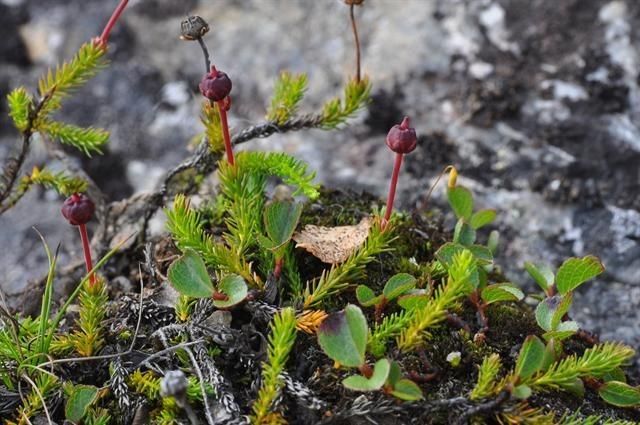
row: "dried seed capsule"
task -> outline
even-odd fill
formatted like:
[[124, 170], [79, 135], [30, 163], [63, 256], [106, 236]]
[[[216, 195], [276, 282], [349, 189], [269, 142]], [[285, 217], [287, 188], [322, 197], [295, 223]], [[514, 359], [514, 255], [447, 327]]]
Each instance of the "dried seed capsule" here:
[[350, 5], [362, 5], [364, 2], [364, 0], [343, 0], [345, 4]]
[[417, 144], [417, 138], [415, 129], [410, 127], [409, 117], [405, 117], [400, 125], [394, 125], [390, 130], [387, 136], [386, 141], [387, 146], [394, 152], [402, 154], [407, 154], [413, 151]]
[[229, 94], [232, 88], [232, 83], [226, 73], [219, 71], [214, 67], [212, 67], [210, 72], [205, 75], [199, 84], [199, 88], [203, 96], [213, 101], [220, 101], [226, 98]]
[[208, 32], [210, 28], [206, 21], [199, 16], [188, 16], [187, 19], [181, 22], [181, 34], [180, 38], [184, 40], [190, 40], [188, 41], [196, 40], [204, 36]]
[[62, 215], [73, 225], [82, 225], [87, 223], [92, 217], [95, 211], [95, 206], [92, 200], [84, 194], [75, 193], [65, 200], [61, 209]]

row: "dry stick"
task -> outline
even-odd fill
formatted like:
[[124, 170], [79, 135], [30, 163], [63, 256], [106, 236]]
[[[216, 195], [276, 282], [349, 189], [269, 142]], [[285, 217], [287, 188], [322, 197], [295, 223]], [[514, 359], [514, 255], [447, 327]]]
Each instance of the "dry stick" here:
[[356, 81], [359, 83], [361, 80], [361, 59], [360, 44], [359, 39], [355, 17], [355, 11], [354, 13], [355, 4], [352, 3], [350, 6], [350, 16], [351, 24], [355, 42], [356, 50]]
[[[40, 399], [42, 403], [43, 409], [49, 425], [53, 424], [47, 407], [46, 402], [42, 394], [35, 383], [28, 376], [24, 375], [21, 377], [26, 380], [32, 387]], [[23, 411], [23, 414], [29, 423], [31, 423], [25, 413]]]
[[[183, 349], [188, 355], [194, 368], [199, 381], [201, 392], [203, 397], [203, 401], [205, 413], [206, 418], [209, 425], [215, 425], [215, 422], [212, 417], [204, 383], [204, 377], [195, 357], [192, 351], [188, 348]], [[189, 409], [192, 415], [193, 413], [189, 405]], [[188, 415], [190, 413], [187, 411]]]

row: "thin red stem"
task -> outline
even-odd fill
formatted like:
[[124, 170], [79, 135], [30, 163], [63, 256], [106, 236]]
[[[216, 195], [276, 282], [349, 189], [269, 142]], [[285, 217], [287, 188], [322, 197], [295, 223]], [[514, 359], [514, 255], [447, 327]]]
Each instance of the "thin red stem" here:
[[273, 274], [275, 278], [275, 279], [279, 279], [281, 275], [284, 262], [284, 259], [282, 258], [276, 260]]
[[351, 3], [350, 8], [350, 17], [352, 29], [354, 36], [355, 43], [356, 49], [356, 81], [360, 83], [361, 77], [361, 62], [360, 43], [357, 28], [354, 9], [355, 9], [355, 5]]
[[[82, 243], [85, 262], [87, 272], [90, 272], [93, 268], [91, 253], [90, 245], [85, 223], [78, 226], [81, 238]], [[90, 279], [90, 286], [95, 285], [96, 281], [95, 275], [91, 272]]]
[[382, 230], [385, 229], [390, 219], [393, 208], [396, 190], [399, 174], [403, 159], [403, 154], [397, 152], [396, 155], [393, 172], [389, 189], [388, 198], [384, 218], [382, 222]]
[[224, 100], [217, 102], [218, 109], [221, 121], [223, 137], [224, 138], [225, 148], [227, 159], [230, 165], [235, 165], [235, 161], [231, 143], [230, 133], [229, 132], [227, 116], [226, 107]]
[[112, 30], [128, 3], [128, 0], [121, 0], [120, 2], [112, 14], [103, 31], [99, 38], [100, 43], [105, 46], [107, 45], [110, 34]]

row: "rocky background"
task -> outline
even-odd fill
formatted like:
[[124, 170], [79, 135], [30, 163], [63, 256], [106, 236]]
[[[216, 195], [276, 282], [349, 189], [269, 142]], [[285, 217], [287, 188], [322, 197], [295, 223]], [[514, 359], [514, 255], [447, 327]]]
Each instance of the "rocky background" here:
[[[364, 69], [373, 81], [373, 102], [351, 127], [338, 132], [311, 131], [277, 136], [242, 147], [251, 149], [284, 150], [309, 161], [324, 184], [385, 194], [393, 159], [383, 142], [387, 129], [407, 113], [421, 136], [417, 150], [408, 156], [398, 195], [405, 208], [445, 208], [441, 187], [427, 205], [425, 193], [445, 165], [455, 164], [482, 207], [498, 208], [503, 245], [499, 261], [512, 281], [533, 290], [532, 281], [521, 272], [524, 261], [543, 261], [557, 266], [567, 256], [600, 255], [608, 270], [603, 277], [582, 287], [575, 301], [573, 315], [585, 327], [609, 339], [622, 339], [640, 349], [640, 3], [633, 0], [368, 0], [357, 12], [363, 46]], [[82, 166], [113, 201], [154, 187], [162, 173], [188, 155], [189, 140], [199, 133], [197, 84], [204, 70], [198, 45], [178, 40], [179, 23], [188, 14], [202, 15], [213, 27], [207, 39], [215, 64], [234, 79], [232, 124], [237, 130], [261, 120], [278, 71], [308, 72], [310, 85], [303, 109], [313, 112], [327, 97], [337, 95], [346, 75], [353, 72], [353, 44], [346, 7], [339, 0], [133, 0], [112, 37], [111, 65], [68, 102], [60, 118], [77, 124], [103, 126], [112, 132], [110, 148], [104, 156], [67, 165], [49, 157], [47, 143], [35, 142], [31, 162], [53, 167]], [[116, 0], [0, 0], [0, 95], [21, 83], [32, 89], [45, 69], [72, 55], [81, 43], [96, 35], [115, 5]], [[44, 250], [31, 226], [36, 226], [53, 246], [61, 242], [61, 266], [79, 259], [77, 235], [58, 213], [62, 201], [52, 192], [34, 191], [0, 220], [0, 287], [11, 303], [35, 279], [46, 273]], [[18, 143], [2, 101], [0, 108], [0, 158], [6, 157]]]

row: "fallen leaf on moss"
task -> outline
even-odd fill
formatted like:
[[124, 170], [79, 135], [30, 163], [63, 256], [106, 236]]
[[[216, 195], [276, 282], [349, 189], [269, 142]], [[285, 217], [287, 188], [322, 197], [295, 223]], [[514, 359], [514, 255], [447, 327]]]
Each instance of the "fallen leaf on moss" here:
[[331, 264], [338, 264], [344, 262], [357, 249], [364, 243], [368, 236], [373, 220], [369, 217], [364, 217], [358, 225], [347, 226], [327, 227], [311, 225], [306, 225], [302, 231], [297, 233], [293, 236], [293, 240], [297, 243], [296, 248], [303, 248], [323, 262]]

